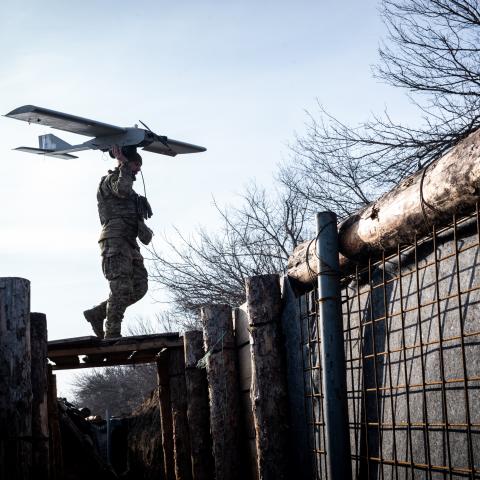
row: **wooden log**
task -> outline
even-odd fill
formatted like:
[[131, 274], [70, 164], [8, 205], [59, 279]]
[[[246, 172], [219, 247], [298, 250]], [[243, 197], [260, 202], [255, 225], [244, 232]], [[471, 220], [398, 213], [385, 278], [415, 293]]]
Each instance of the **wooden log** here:
[[172, 413], [170, 397], [170, 385], [168, 373], [168, 367], [169, 351], [163, 351], [157, 362], [157, 369], [159, 389], [159, 401], [161, 425], [162, 444], [164, 465], [165, 480], [175, 480], [175, 464], [174, 459], [173, 436]]
[[190, 441], [189, 428], [187, 414], [187, 396], [185, 378], [185, 365], [183, 349], [171, 349], [169, 356], [169, 370], [170, 392], [173, 432], [174, 456], [176, 480], [192, 480], [192, 467], [190, 453]]
[[305, 400], [307, 396], [304, 377], [305, 373], [305, 346], [302, 337], [302, 322], [299, 301], [296, 297], [290, 284], [288, 276], [284, 275], [282, 279], [282, 310], [281, 319], [283, 335], [285, 340], [286, 370], [290, 419], [289, 451], [291, 458], [291, 467], [297, 479], [308, 479], [313, 478], [312, 466], [314, 463], [313, 452], [310, 446], [309, 439], [310, 418]]
[[0, 478], [21, 480], [30, 478], [32, 465], [32, 397], [31, 374], [30, 319], [30, 281], [20, 278], [2, 277], [0, 281]]
[[246, 280], [246, 295], [251, 339], [252, 371], [252, 399], [256, 438], [258, 471], [260, 480], [273, 480], [290, 479], [288, 456], [288, 403], [281, 323], [282, 302], [280, 288], [279, 276], [274, 274], [254, 276]]
[[242, 478], [240, 447], [240, 410], [238, 380], [232, 319], [232, 308], [227, 305], [211, 305], [202, 308], [201, 313], [203, 328], [204, 346], [207, 353], [206, 362], [210, 404], [210, 418], [215, 468], [215, 478], [225, 480], [234, 480]]
[[205, 370], [197, 367], [198, 361], [204, 356], [203, 339], [203, 335], [201, 331], [189, 331], [184, 333], [185, 376], [187, 392], [187, 412], [190, 435], [191, 454], [192, 466], [192, 474], [193, 480], [211, 480], [214, 476], [214, 465], [212, 453], [212, 441], [210, 431], [210, 423], [208, 389], [206, 374]]
[[239, 376], [240, 402], [243, 428], [244, 432], [244, 450], [245, 476], [251, 480], [259, 480], [257, 462], [256, 437], [251, 396], [252, 372], [252, 365], [250, 347], [250, 341], [249, 324], [247, 308], [247, 304], [245, 303], [233, 310], [233, 317], [235, 337], [237, 361]]
[[60, 425], [60, 420], [57, 396], [56, 376], [52, 374], [51, 366], [48, 367], [48, 405], [49, 427], [49, 440], [50, 462], [50, 480], [63, 480], [64, 476], [62, 444]]
[[48, 373], [47, 350], [47, 326], [46, 315], [42, 313], [30, 313], [30, 320], [31, 346], [31, 372], [33, 403], [32, 404], [32, 426], [33, 448], [33, 469], [38, 480], [47, 480], [49, 477], [49, 440], [48, 417]]
[[[476, 130], [446, 154], [428, 166], [402, 181], [398, 186], [340, 224], [339, 231], [340, 267], [346, 269], [349, 260], [361, 261], [384, 250], [388, 252], [396, 248], [398, 244], [411, 243], [416, 235], [420, 236], [430, 232], [432, 223], [439, 227], [451, 222], [453, 214], [460, 214], [472, 209], [480, 199], [480, 191], [478, 187], [480, 180], [480, 130]], [[288, 276], [303, 284], [309, 284], [316, 279], [317, 269], [315, 254], [315, 245], [311, 245], [312, 240], [303, 243], [296, 248], [288, 261]]]

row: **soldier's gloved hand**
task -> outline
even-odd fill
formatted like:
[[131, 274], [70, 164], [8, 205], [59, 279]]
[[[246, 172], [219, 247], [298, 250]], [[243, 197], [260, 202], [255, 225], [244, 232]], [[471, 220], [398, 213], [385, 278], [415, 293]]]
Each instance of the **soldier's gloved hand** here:
[[138, 223], [138, 237], [141, 242], [145, 245], [148, 245], [151, 241], [153, 236], [153, 232], [150, 228], [146, 226], [143, 220], [139, 220]]
[[128, 160], [126, 156], [123, 154], [122, 150], [118, 145], [114, 145], [111, 149], [111, 152], [114, 157], [122, 163], [122, 166], [128, 164]]
[[138, 195], [137, 200], [137, 206], [138, 212], [140, 217], [144, 219], [150, 219], [153, 214], [151, 207], [148, 201], [145, 196]]

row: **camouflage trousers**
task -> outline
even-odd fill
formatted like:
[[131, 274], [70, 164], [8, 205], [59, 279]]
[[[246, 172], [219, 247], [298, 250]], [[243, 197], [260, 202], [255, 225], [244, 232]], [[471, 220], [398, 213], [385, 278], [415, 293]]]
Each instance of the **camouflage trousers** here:
[[127, 307], [135, 303], [145, 295], [148, 289], [148, 275], [144, 265], [143, 258], [138, 248], [134, 248], [126, 241], [122, 239], [106, 239], [100, 243], [102, 254], [102, 268], [105, 278], [109, 281], [110, 293], [107, 301], [102, 303], [97, 307], [104, 309], [107, 321], [105, 326], [107, 334], [120, 333], [121, 322]]

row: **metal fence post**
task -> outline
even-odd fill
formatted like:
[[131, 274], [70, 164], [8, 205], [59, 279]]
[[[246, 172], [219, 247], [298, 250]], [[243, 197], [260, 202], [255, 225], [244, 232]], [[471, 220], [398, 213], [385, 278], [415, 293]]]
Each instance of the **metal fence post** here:
[[325, 422], [326, 448], [328, 476], [329, 480], [351, 480], [351, 456], [348, 417], [346, 386], [346, 372], [339, 277], [337, 218], [333, 212], [317, 212], [317, 243], [316, 248], [318, 263], [318, 312], [320, 323], [322, 354], [323, 391], [324, 395], [323, 403]]

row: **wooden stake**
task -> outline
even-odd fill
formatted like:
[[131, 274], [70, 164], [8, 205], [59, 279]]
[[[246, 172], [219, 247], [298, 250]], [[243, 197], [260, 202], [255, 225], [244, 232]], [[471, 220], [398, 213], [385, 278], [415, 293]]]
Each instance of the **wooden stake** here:
[[299, 479], [309, 479], [314, 477], [312, 469], [314, 453], [310, 446], [309, 440], [311, 416], [305, 401], [307, 393], [305, 386], [304, 343], [302, 339], [302, 321], [299, 302], [292, 289], [288, 276], [284, 275], [282, 279], [282, 312], [281, 317], [282, 329], [285, 340], [286, 368], [290, 421], [289, 449], [292, 465], [291, 467], [295, 473], [295, 477]]
[[203, 328], [205, 350], [208, 352], [206, 364], [210, 402], [210, 418], [215, 468], [215, 479], [234, 480], [242, 478], [240, 469], [241, 465], [240, 444], [240, 413], [238, 379], [236, 364], [231, 306], [225, 305], [212, 305], [202, 308], [201, 312]]
[[33, 468], [35, 472], [35, 478], [39, 480], [47, 480], [49, 477], [49, 440], [48, 417], [48, 382], [47, 339], [47, 326], [46, 315], [42, 313], [30, 313], [30, 320], [31, 344], [31, 374], [33, 399], [32, 410], [33, 461]]
[[63, 480], [64, 476], [63, 462], [62, 443], [57, 395], [56, 376], [52, 374], [52, 367], [48, 366], [48, 405], [49, 427], [49, 449], [51, 453], [50, 456], [50, 480]]
[[161, 429], [165, 480], [175, 480], [175, 464], [174, 459], [173, 436], [172, 414], [170, 396], [170, 384], [168, 374], [168, 365], [169, 351], [163, 351], [157, 363], [157, 367], [159, 388], [159, 400], [161, 424]]
[[5, 278], [0, 278], [0, 478], [22, 480], [30, 479], [32, 463], [32, 397], [31, 374], [30, 319], [30, 281], [20, 278]]
[[171, 349], [169, 357], [169, 368], [170, 392], [172, 415], [174, 454], [176, 480], [192, 480], [192, 467], [190, 455], [190, 442], [189, 429], [187, 415], [187, 396], [185, 378], [185, 366], [183, 349]]
[[261, 480], [279, 480], [292, 478], [288, 471], [288, 402], [281, 330], [281, 308], [282, 302], [278, 275], [261, 275], [246, 279], [246, 293], [251, 339], [252, 369], [252, 398], [255, 427], [259, 476]]
[[210, 431], [210, 423], [208, 389], [206, 374], [205, 370], [197, 367], [198, 361], [204, 356], [203, 341], [203, 335], [201, 331], [190, 331], [184, 333], [185, 371], [185, 376], [187, 391], [187, 401], [188, 405], [187, 412], [190, 434], [192, 469], [193, 480], [210, 480], [214, 478], [214, 465], [212, 453], [212, 443]]

